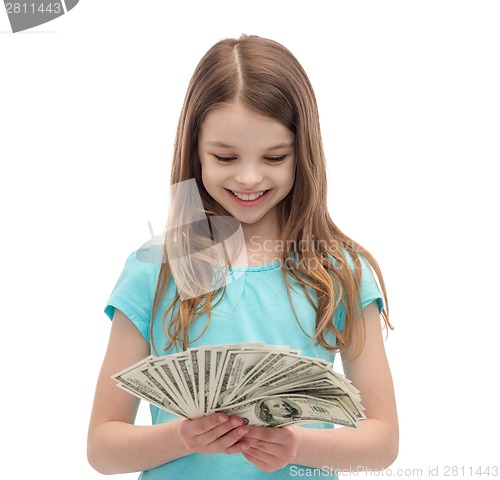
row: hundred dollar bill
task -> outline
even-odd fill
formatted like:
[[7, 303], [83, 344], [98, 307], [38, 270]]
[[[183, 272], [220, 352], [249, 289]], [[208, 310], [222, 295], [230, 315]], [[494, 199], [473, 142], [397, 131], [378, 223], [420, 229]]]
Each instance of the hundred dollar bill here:
[[[264, 367], [266, 372], [259, 376], [258, 374], [242, 383], [237, 390], [237, 393], [232, 395], [231, 403], [239, 403], [250, 398], [265, 395], [266, 390], [282, 385], [291, 384], [300, 380], [304, 381], [309, 377], [323, 373], [331, 367], [329, 363], [307, 357], [291, 358], [287, 355], [280, 358], [275, 357], [271, 364]], [[225, 404], [229, 404], [226, 400]]]
[[222, 368], [223, 370], [221, 374], [219, 384], [216, 391], [216, 405], [220, 405], [225, 397], [227, 397], [234, 389], [235, 385], [239, 383], [243, 377], [249, 373], [269, 352], [264, 350], [260, 351], [250, 350], [248, 351], [232, 351], [227, 354], [226, 359]]
[[[185, 416], [186, 412], [179, 408], [177, 404], [167, 392], [166, 396], [158, 387], [158, 383], [154, 382], [140, 370], [145, 370], [145, 362], [144, 360], [112, 376], [118, 383], [119, 387], [140, 398], [144, 398], [154, 405], [177, 415]], [[147, 357], [146, 361], [155, 357]]]
[[243, 397], [247, 390], [248, 390], [259, 383], [262, 383], [265, 379], [290, 365], [299, 361], [295, 355], [290, 355], [285, 352], [270, 352], [253, 368], [249, 375], [245, 376], [236, 386], [233, 390], [224, 400], [225, 404], [237, 403], [236, 398]]
[[331, 393], [324, 389], [319, 389], [315, 390], [311, 389], [297, 389], [292, 391], [287, 391], [287, 394], [301, 395], [305, 395], [329, 401], [334, 400], [339, 400], [349, 412], [352, 417], [358, 420], [367, 419], [363, 412], [363, 407], [358, 403], [353, 401], [349, 394], [344, 392], [339, 392]]
[[188, 363], [189, 371], [192, 377], [194, 384], [194, 391], [196, 398], [196, 405], [198, 413], [203, 414], [204, 411], [202, 407], [203, 399], [200, 395], [201, 395], [201, 389], [200, 382], [201, 384], [200, 375], [201, 371], [202, 373], [201, 367], [198, 363], [198, 349], [188, 349], [188, 353], [190, 360]]
[[210, 413], [213, 411], [212, 406], [215, 400], [217, 381], [219, 374], [219, 370], [218, 368], [221, 362], [221, 359], [223, 355], [223, 348], [219, 346], [211, 349], [211, 356], [209, 364], [210, 366], [210, 372], [209, 374], [210, 378], [208, 394], [208, 405], [207, 412]]
[[[332, 392], [343, 392], [348, 394], [354, 402], [360, 402], [360, 391], [353, 387], [349, 380], [345, 377], [341, 376], [332, 370], [329, 369], [317, 375], [312, 376], [307, 379], [302, 379], [301, 381], [287, 384], [287, 389], [292, 390], [297, 387], [304, 388], [327, 388]], [[274, 392], [275, 386], [273, 386], [269, 389]]]
[[160, 357], [150, 361], [150, 367], [148, 371], [163, 383], [163, 384], [170, 392], [175, 399], [178, 406], [185, 414], [184, 416], [188, 417], [193, 414], [193, 409], [190, 405], [186, 397], [187, 396], [177, 369], [172, 360], [172, 359], [164, 357]]
[[224, 399], [230, 395], [235, 390], [236, 386], [242, 382], [244, 378], [250, 374], [254, 369], [270, 351], [284, 351], [296, 355], [296, 351], [291, 351], [288, 347], [280, 346], [265, 346], [263, 347], [252, 347], [241, 349], [229, 350], [221, 367], [220, 381], [216, 393], [216, 405], [219, 406], [224, 403]]
[[174, 362], [178, 372], [181, 380], [181, 384], [184, 389], [185, 398], [190, 407], [191, 411], [193, 411], [195, 416], [198, 410], [197, 391], [194, 378], [191, 373], [192, 367], [189, 354], [184, 356], [180, 356], [175, 359]]
[[298, 423], [323, 422], [352, 427], [357, 427], [357, 422], [340, 402], [334, 399], [328, 401], [302, 395], [284, 395], [282, 396], [268, 396], [257, 398], [229, 407], [221, 407], [216, 410], [223, 410], [229, 415], [236, 415], [242, 417], [245, 424], [257, 426], [268, 426], [279, 427]]
[[211, 350], [207, 348], [200, 348], [198, 351], [198, 363], [200, 370], [200, 408], [203, 414], [204, 413], [208, 412], [208, 407], [210, 384]]
[[278, 374], [268, 378], [265, 382], [254, 385], [245, 393], [245, 398], [260, 396], [267, 390], [274, 387], [280, 387], [284, 388], [288, 385], [296, 382], [301, 379], [306, 379], [311, 376], [321, 372], [326, 368], [325, 366], [316, 364], [315, 362], [305, 361], [301, 360], [282, 371]]

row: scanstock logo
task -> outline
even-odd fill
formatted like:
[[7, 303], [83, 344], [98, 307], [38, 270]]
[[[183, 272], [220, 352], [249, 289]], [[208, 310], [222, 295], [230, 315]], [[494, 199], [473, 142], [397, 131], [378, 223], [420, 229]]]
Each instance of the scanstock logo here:
[[136, 258], [142, 262], [159, 264], [168, 261], [170, 272], [174, 278], [178, 294], [181, 300], [191, 299], [207, 293], [216, 291], [233, 283], [232, 289], [233, 295], [243, 291], [245, 277], [243, 268], [232, 269], [236, 265], [246, 265], [248, 261], [244, 235], [240, 222], [232, 216], [221, 216], [207, 215], [198, 188], [196, 180], [194, 178], [171, 185], [170, 197], [169, 216], [164, 234], [155, 236], [149, 221], [151, 239], [142, 245], [136, 252]]
[[29, 29], [51, 21], [63, 15], [71, 10], [78, 4], [79, 0], [58, 0], [54, 1], [46, 0], [29, 0], [25, 2], [13, 2], [4, 0], [5, 10], [8, 16], [12, 31], [14, 33]]

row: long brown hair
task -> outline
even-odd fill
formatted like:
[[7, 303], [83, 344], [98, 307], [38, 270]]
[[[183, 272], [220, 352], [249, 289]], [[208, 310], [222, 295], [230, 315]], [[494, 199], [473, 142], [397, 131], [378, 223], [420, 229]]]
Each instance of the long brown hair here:
[[[289, 276], [297, 281], [316, 311], [316, 332], [310, 341], [318, 341], [325, 349], [342, 351], [352, 343], [355, 319], [361, 316], [360, 301], [361, 267], [358, 254], [363, 256], [376, 274], [384, 297], [385, 306], [381, 314], [386, 327], [393, 328], [389, 321], [387, 295], [381, 271], [374, 257], [365, 249], [342, 232], [332, 221], [327, 210], [327, 186], [326, 163], [322, 143], [317, 105], [313, 89], [304, 70], [291, 52], [275, 41], [256, 36], [243, 34], [239, 39], [223, 39], [210, 48], [198, 64], [189, 84], [177, 128], [171, 176], [171, 185], [195, 178], [206, 216], [229, 215], [206, 191], [201, 180], [201, 165], [198, 156], [198, 139], [201, 125], [208, 112], [222, 105], [239, 101], [252, 110], [276, 120], [295, 134], [296, 175], [292, 190], [279, 205], [279, 216], [281, 237], [280, 266], [291, 303]], [[169, 341], [167, 348], [178, 344], [185, 350], [193, 340], [189, 338], [188, 329], [201, 314], [207, 313], [207, 327], [218, 290], [183, 300], [177, 294], [162, 316], [162, 328]], [[171, 272], [165, 240], [163, 261], [160, 271], [153, 304], [150, 338], [155, 351], [152, 326], [167, 288]], [[346, 310], [344, 329], [339, 331], [332, 320], [334, 311], [342, 304]], [[325, 338], [329, 332], [336, 336], [336, 345], [329, 344]], [[315, 299], [307, 292], [312, 290], [315, 294]], [[177, 303], [179, 307], [174, 316], [174, 307]], [[300, 323], [294, 310], [295, 319]]]

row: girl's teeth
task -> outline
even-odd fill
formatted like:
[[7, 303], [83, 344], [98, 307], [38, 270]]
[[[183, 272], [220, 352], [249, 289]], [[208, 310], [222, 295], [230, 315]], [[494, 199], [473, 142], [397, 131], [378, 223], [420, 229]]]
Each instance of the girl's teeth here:
[[264, 191], [263, 191], [249, 195], [241, 194], [237, 192], [232, 191], [232, 193], [240, 199], [245, 201], [254, 200], [258, 198], [264, 194], [266, 192]]

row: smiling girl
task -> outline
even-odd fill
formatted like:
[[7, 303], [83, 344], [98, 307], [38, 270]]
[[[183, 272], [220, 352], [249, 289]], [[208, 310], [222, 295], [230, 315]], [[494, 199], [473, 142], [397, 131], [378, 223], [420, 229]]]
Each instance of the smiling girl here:
[[[190, 298], [181, 299], [165, 244], [163, 262], [156, 264], [141, 262], [135, 254], [131, 254], [105, 308], [113, 322], [108, 347], [98, 381], [88, 437], [88, 459], [95, 469], [105, 474], [142, 471], [142, 479], [230, 479], [291, 478], [298, 468], [307, 476], [351, 468], [384, 469], [395, 460], [398, 449], [398, 423], [393, 385], [383, 342], [382, 327], [390, 327], [386, 292], [380, 268], [370, 253], [340, 231], [331, 219], [327, 209], [326, 170], [316, 100], [309, 79], [294, 56], [278, 42], [246, 34], [237, 39], [224, 39], [213, 46], [200, 61], [190, 82], [178, 126], [171, 177], [172, 186], [194, 178], [206, 217], [229, 216], [240, 222], [247, 254], [229, 265], [231, 274], [237, 272], [244, 277], [243, 288], [231, 288], [234, 284]], [[345, 373], [360, 391], [367, 419], [359, 422], [359, 428], [337, 428], [323, 423], [267, 428], [244, 425], [241, 418], [219, 413], [188, 421], [151, 406], [152, 426], [134, 426], [139, 400], [116, 387], [110, 376], [151, 354], [170, 354], [193, 346], [256, 342], [289, 346], [305, 355], [333, 361], [336, 352], [340, 352]]]

